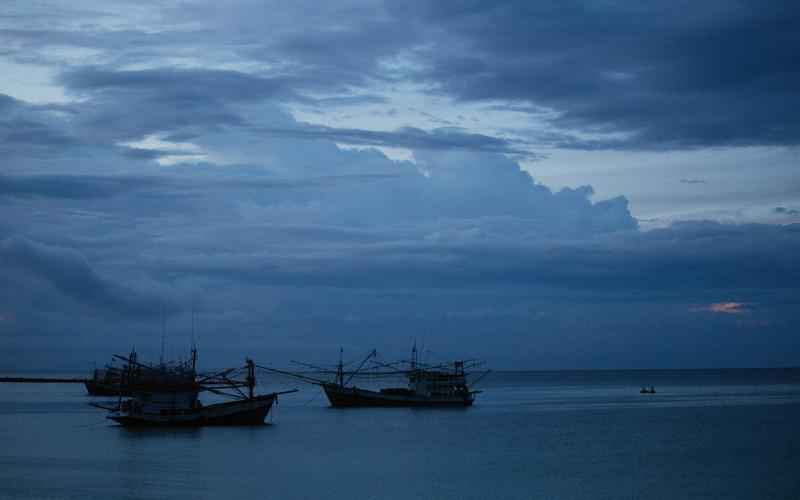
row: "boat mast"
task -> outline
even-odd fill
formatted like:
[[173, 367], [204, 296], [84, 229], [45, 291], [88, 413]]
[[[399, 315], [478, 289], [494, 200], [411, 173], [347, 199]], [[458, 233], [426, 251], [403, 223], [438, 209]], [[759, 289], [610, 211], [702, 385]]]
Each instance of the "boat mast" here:
[[336, 376], [337, 380], [337, 384], [341, 387], [345, 386], [344, 385], [343, 361], [343, 349], [344, 348], [340, 347], [340, 352], [339, 361], [337, 367], [337, 372]]
[[249, 393], [249, 398], [253, 400], [254, 394], [254, 388], [256, 383], [255, 374], [255, 364], [253, 360], [248, 358], [246, 361], [247, 371], [247, 376], [246, 380]]
[[197, 351], [197, 347], [195, 331], [195, 308], [194, 297], [192, 302], [191, 319], [191, 324], [192, 328], [191, 333], [191, 343], [192, 341], [191, 355], [192, 371], [196, 372]]
[[197, 349], [195, 345], [194, 344], [191, 350], [191, 360], [192, 372], [195, 373], [196, 371], [197, 353]]
[[160, 364], [163, 365], [164, 363], [165, 337], [166, 323], [166, 315], [163, 304], [162, 306], [162, 324], [161, 341]]

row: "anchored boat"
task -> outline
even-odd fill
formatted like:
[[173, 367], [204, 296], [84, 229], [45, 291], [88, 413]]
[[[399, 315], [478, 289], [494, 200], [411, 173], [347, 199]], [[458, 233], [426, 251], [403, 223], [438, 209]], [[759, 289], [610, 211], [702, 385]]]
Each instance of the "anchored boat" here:
[[[108, 418], [124, 426], [196, 426], [219, 425], [261, 425], [280, 394], [295, 393], [297, 389], [260, 395], [254, 393], [256, 382], [254, 361], [248, 359], [244, 368], [230, 369], [208, 374], [198, 374], [195, 369], [198, 352], [193, 348], [190, 362], [169, 364], [163, 363], [153, 366], [139, 362], [134, 351], [127, 358], [116, 356], [126, 362], [120, 376], [120, 391], [128, 391], [132, 396], [124, 401], [121, 396], [117, 406], [111, 407], [94, 404], [92, 405], [109, 411]], [[200, 403], [199, 394], [204, 391], [227, 397], [232, 401], [206, 405]], [[245, 375], [244, 380], [235, 378], [240, 373]]]
[[[416, 346], [413, 347], [411, 361], [402, 361], [390, 364], [374, 362], [367, 365], [378, 354], [374, 350], [364, 359], [355, 371], [345, 372], [341, 356], [335, 372], [335, 381], [328, 381], [305, 374], [272, 369], [269, 370], [299, 378], [311, 383], [321, 386], [331, 405], [338, 408], [347, 407], [468, 407], [474, 403], [475, 395], [482, 391], [470, 390], [467, 378], [469, 374], [464, 370], [479, 365], [474, 361], [457, 361], [435, 365], [424, 365], [418, 361]], [[397, 378], [398, 376], [405, 377], [408, 381], [406, 387], [389, 387], [376, 390], [358, 387], [350, 382], [355, 378]], [[331, 371], [315, 367], [322, 373], [331, 373]], [[407, 364], [408, 369], [402, 369], [397, 366]]]
[[[121, 386], [120, 383], [120, 370], [112, 366], [109, 366], [104, 369], [95, 369], [91, 378], [83, 381], [89, 395], [94, 396], [116, 396], [120, 395]], [[129, 391], [123, 390], [121, 395], [126, 396], [131, 396]]]

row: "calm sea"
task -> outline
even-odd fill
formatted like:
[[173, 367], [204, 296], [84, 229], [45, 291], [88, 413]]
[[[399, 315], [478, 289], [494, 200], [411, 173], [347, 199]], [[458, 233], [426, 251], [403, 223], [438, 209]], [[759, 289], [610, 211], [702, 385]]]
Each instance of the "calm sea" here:
[[[473, 408], [456, 410], [330, 409], [317, 386], [299, 386], [303, 391], [282, 397], [271, 418], [273, 424], [255, 428], [207, 428], [192, 430], [129, 430], [111, 425], [102, 412], [86, 403], [105, 399], [88, 397], [78, 384], [0, 384], [0, 498], [95, 499], [223, 499], [230, 498], [321, 499], [412, 498], [457, 499], [800, 499], [800, 369], [780, 370], [494, 372], [481, 382], [483, 391]], [[298, 386], [291, 381], [274, 379], [261, 390]], [[639, 387], [646, 384], [657, 388], [656, 395], [639, 395]]]

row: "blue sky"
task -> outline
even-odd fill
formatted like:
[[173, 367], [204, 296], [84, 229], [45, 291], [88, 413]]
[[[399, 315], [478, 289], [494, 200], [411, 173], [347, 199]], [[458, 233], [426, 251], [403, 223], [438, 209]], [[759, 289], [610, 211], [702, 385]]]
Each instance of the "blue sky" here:
[[290, 359], [334, 360], [340, 345], [355, 356], [375, 347], [391, 356], [405, 353], [415, 339], [424, 341], [431, 357], [482, 357], [495, 367], [533, 369], [752, 366], [783, 366], [800, 364], [797, 308], [800, 188], [796, 171], [800, 137], [797, 8], [791, 3], [728, 2], [503, 2], [147, 2], [84, 2], [18, 2], [0, 12], [0, 265], [0, 369], [53, 365], [82, 368], [132, 346], [155, 356], [165, 317], [171, 353], [187, 351], [193, 307], [202, 354], [210, 365], [236, 362], [246, 354], [280, 365]]

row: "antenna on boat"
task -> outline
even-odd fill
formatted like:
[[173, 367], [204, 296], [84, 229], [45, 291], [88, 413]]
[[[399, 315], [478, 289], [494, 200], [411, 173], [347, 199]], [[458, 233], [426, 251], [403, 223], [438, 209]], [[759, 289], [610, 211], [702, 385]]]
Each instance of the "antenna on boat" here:
[[165, 311], [162, 303], [162, 326], [161, 343], [160, 364], [163, 365], [164, 363], [165, 337], [166, 321]]
[[195, 307], [194, 296], [192, 300], [191, 321], [192, 326], [191, 333], [191, 355], [192, 371], [196, 370], [197, 353], [197, 349], [195, 333]]
[[416, 340], [415, 338], [414, 343], [412, 348], [411, 361], [411, 370], [415, 370], [416, 369], [417, 361], [417, 351]]
[[337, 367], [337, 381], [340, 387], [344, 385], [343, 360], [343, 347], [340, 346], [340, 350], [339, 361]]

